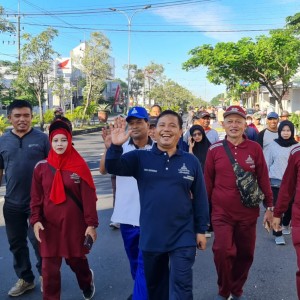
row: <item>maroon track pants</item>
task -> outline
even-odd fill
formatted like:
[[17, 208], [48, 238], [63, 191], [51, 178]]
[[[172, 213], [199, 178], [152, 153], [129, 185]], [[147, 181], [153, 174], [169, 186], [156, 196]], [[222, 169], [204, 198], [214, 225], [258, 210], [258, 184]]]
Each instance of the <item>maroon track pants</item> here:
[[300, 227], [294, 227], [293, 225], [292, 232], [292, 236], [293, 244], [295, 248], [297, 257], [297, 262], [298, 270], [296, 273], [296, 283], [297, 289], [298, 299], [300, 299]]
[[[42, 262], [43, 289], [43, 300], [60, 300], [61, 286], [61, 275], [60, 270], [62, 261], [62, 257], [43, 257]], [[77, 258], [71, 258], [65, 259], [67, 263], [76, 275], [79, 286], [81, 290], [89, 288], [91, 283], [92, 277], [87, 258], [85, 257], [81, 258], [75, 257]]]
[[257, 218], [249, 220], [234, 220], [224, 216], [220, 217], [212, 216], [212, 221], [215, 237], [212, 249], [214, 254], [214, 260], [218, 276], [219, 295], [220, 295], [226, 298], [231, 294], [240, 297], [243, 292], [243, 286], [247, 278], [249, 270], [253, 261], [256, 236], [256, 226]]

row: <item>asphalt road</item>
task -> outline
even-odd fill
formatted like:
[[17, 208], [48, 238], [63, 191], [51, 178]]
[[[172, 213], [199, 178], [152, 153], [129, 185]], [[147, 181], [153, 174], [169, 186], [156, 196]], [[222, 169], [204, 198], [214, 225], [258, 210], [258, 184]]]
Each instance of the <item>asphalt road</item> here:
[[[99, 300], [125, 300], [131, 293], [133, 285], [119, 230], [111, 230], [108, 226], [112, 212], [112, 195], [109, 175], [100, 175], [98, 171], [99, 158], [103, 150], [103, 144], [100, 137], [100, 133], [94, 133], [74, 137], [75, 146], [87, 161], [92, 171], [97, 189], [98, 199], [98, 210], [100, 225], [98, 232], [98, 238], [89, 256], [90, 267], [94, 270], [95, 276], [96, 293], [94, 299]], [[260, 216], [257, 226], [257, 242], [254, 262], [249, 275], [244, 291], [245, 299], [258, 300], [270, 299], [275, 300], [296, 300], [295, 274], [296, 270], [296, 259], [290, 235], [286, 237], [287, 245], [283, 246], [276, 246], [272, 237], [262, 228], [262, 221]], [[213, 300], [217, 292], [217, 279], [211, 250], [213, 238], [208, 240], [207, 251], [198, 251], [194, 268], [194, 300]], [[0, 216], [0, 300], [12, 299], [7, 296], [7, 292], [17, 279], [12, 266], [12, 256], [9, 251], [2, 214], [3, 200], [0, 200], [1, 211]], [[62, 300], [73, 300], [82, 299], [82, 295], [73, 273], [64, 263], [62, 269]], [[30, 300], [42, 299], [37, 280], [37, 287], [31, 292], [19, 297], [19, 299]], [[0, 190], [0, 197], [4, 192], [3, 186]], [[35, 264], [35, 259], [32, 254], [32, 263]], [[35, 274], [37, 275], [36, 269], [33, 267]]]

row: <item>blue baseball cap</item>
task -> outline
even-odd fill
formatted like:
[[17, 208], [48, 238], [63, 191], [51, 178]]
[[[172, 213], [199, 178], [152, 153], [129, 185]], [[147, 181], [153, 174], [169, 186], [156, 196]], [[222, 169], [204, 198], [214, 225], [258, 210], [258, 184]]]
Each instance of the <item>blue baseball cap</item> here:
[[126, 118], [127, 123], [128, 121], [131, 117], [133, 117], [141, 119], [146, 119], [144, 120], [148, 121], [149, 117], [147, 112], [145, 108], [136, 106], [137, 107], [133, 107], [130, 109]]
[[267, 119], [272, 119], [270, 118], [278, 119], [279, 117], [277, 113], [275, 112], [271, 112], [267, 115]]

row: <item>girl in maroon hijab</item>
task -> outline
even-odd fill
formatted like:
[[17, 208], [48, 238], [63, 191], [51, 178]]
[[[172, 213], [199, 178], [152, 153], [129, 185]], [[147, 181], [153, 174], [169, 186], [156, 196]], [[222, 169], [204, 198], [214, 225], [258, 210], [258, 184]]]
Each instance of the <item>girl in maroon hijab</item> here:
[[85, 236], [90, 236], [94, 242], [97, 236], [95, 229], [98, 225], [96, 206], [97, 197], [93, 180], [89, 169], [86, 163], [72, 145], [72, 140], [70, 128], [64, 121], [57, 120], [49, 127], [49, 139], [52, 146], [47, 160], [41, 161], [36, 165], [33, 176], [31, 195], [31, 216], [30, 221], [34, 228], [35, 235], [40, 244], [40, 250], [42, 259], [43, 293], [43, 300], [59, 300], [61, 289], [60, 269], [63, 257], [76, 275], [79, 286], [83, 293], [84, 299], [92, 299], [95, 292], [93, 273], [90, 269], [86, 255], [89, 251], [84, 245]]

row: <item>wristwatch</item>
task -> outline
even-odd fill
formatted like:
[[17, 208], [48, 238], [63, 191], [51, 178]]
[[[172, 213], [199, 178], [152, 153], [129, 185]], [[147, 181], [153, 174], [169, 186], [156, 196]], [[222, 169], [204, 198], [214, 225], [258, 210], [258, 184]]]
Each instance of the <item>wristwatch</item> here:
[[274, 207], [267, 207], [266, 210], [269, 211], [273, 212], [274, 211]]

